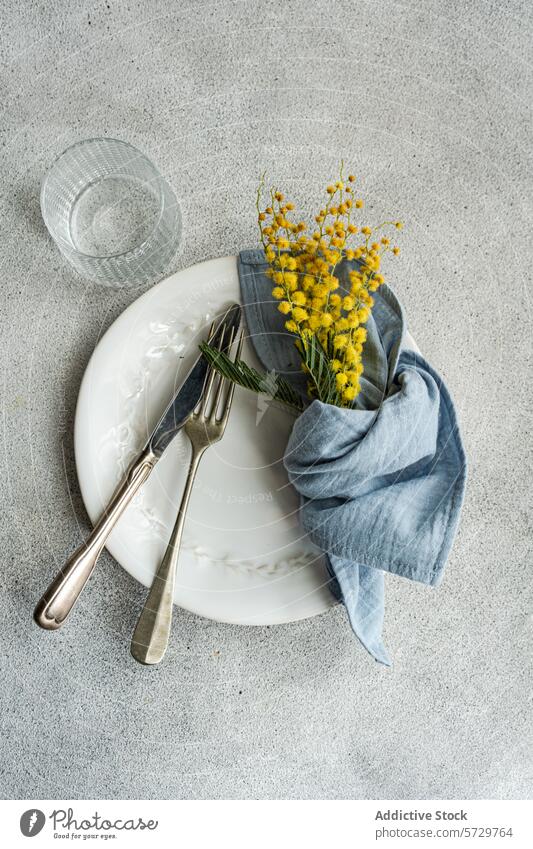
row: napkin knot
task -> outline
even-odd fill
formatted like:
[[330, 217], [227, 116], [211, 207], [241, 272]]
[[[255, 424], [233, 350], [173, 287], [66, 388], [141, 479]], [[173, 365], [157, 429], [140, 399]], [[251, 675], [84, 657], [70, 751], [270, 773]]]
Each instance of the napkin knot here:
[[[457, 526], [466, 482], [466, 462], [453, 403], [441, 378], [420, 354], [406, 346], [404, 313], [392, 290], [384, 284], [375, 294], [375, 305], [367, 326], [368, 335], [363, 354], [362, 392], [354, 409], [340, 408], [314, 400], [295, 421], [283, 459], [291, 483], [301, 495], [301, 520], [304, 529], [326, 555], [334, 592], [344, 602], [354, 632], [377, 661], [391, 664], [381, 638], [384, 614], [384, 572], [389, 572], [436, 587], [439, 583]], [[285, 361], [285, 376], [299, 384], [297, 352], [278, 344], [268, 347], [269, 332], [279, 338], [279, 321], [269, 295], [270, 282], [264, 273], [267, 265], [257, 252], [243, 252], [239, 259], [239, 277], [249, 332], [265, 368], [280, 370], [280, 350]]]

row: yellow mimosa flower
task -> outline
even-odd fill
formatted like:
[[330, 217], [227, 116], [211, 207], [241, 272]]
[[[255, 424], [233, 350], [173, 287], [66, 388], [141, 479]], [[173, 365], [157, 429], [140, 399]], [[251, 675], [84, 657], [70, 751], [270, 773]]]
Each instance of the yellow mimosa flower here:
[[296, 306], [292, 310], [292, 316], [296, 321], [300, 323], [304, 321], [308, 318], [308, 314], [306, 310], [301, 307]]
[[[337, 394], [332, 402], [332, 381], [326, 383], [322, 393], [316, 374], [309, 383], [309, 395], [343, 406], [350, 406], [360, 391], [359, 379], [363, 371], [362, 353], [367, 334], [364, 324], [368, 321], [374, 302], [373, 294], [385, 282], [380, 270], [381, 256], [390, 251], [396, 255], [400, 253], [399, 247], [391, 245], [389, 237], [385, 234], [370, 244], [371, 226], [365, 225], [360, 229], [350, 221], [351, 210], [363, 208], [363, 199], [353, 196], [355, 176], [350, 173], [345, 184], [341, 171], [340, 178], [327, 186], [328, 201], [314, 217], [318, 227], [310, 236], [306, 235], [307, 226], [304, 221], [292, 222], [287, 216], [296, 209], [280, 190], [272, 191], [272, 203], [261, 210], [259, 191], [256, 203], [258, 226], [267, 264], [266, 274], [272, 281], [272, 296], [282, 314], [288, 316], [285, 327], [294, 337], [295, 345], [303, 356], [308, 354], [310, 342], [319, 345], [326, 356], [329, 368], [336, 377], [333, 389]], [[387, 225], [402, 229], [402, 221], [386, 221], [376, 226], [376, 231]], [[353, 245], [347, 240], [361, 232], [360, 243]], [[343, 260], [356, 264], [341, 273]], [[349, 279], [349, 293], [343, 288], [346, 271]], [[304, 371], [310, 370], [302, 364]]]
[[336, 374], [336, 379], [335, 377], [337, 389], [341, 389], [343, 387], [348, 383], [348, 379], [346, 374], [344, 372], [340, 372]]

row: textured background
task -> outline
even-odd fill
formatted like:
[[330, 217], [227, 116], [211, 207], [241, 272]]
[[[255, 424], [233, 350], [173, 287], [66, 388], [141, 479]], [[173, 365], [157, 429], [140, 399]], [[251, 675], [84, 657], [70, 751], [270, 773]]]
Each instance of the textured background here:
[[[529, 245], [531, 209], [526, 197], [530, 86], [528, 3], [439, 0], [408, 2], [223, 0], [209, 3], [6, 0], [2, 5], [1, 100], [1, 291], [3, 394], [6, 427], [3, 437], [2, 586], [1, 795], [7, 798], [209, 798], [336, 797], [377, 798], [524, 797], [528, 795], [528, 699], [531, 652], [528, 504], [531, 464]], [[392, 671], [375, 665], [352, 637], [341, 608], [298, 625], [251, 629], [218, 625], [183, 612], [177, 615], [167, 662], [160, 668], [142, 669], [129, 657], [128, 641], [145, 592], [106, 555], [66, 629], [44, 634], [31, 621], [32, 606], [53, 573], [89, 528], [73, 468], [72, 426], [76, 397], [85, 365], [99, 336], [139, 292], [112, 293], [81, 281], [69, 270], [43, 228], [38, 205], [39, 180], [55, 155], [75, 140], [96, 135], [118, 136], [137, 145], [156, 161], [179, 195], [184, 211], [184, 243], [172, 269], [255, 244], [253, 193], [261, 170], [311, 206], [343, 156], [371, 204], [372, 219], [388, 213], [404, 218], [403, 255], [394, 265], [393, 284], [406, 307], [412, 332], [426, 355], [445, 376], [458, 406], [470, 465], [470, 481], [461, 527], [442, 587], [436, 592], [395, 578], [388, 579], [386, 639], [395, 661]]]

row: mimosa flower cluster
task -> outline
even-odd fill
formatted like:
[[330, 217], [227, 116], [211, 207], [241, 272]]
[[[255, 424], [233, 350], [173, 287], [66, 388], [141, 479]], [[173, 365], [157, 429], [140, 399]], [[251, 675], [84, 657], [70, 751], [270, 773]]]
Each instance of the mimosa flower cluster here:
[[[401, 221], [386, 221], [374, 227], [354, 221], [364, 206], [363, 200], [355, 195], [355, 177], [350, 174], [345, 182], [341, 171], [340, 179], [326, 188], [326, 201], [315, 218], [315, 225], [310, 232], [305, 222], [295, 219], [293, 203], [287, 200], [282, 192], [271, 189], [269, 205], [261, 209], [263, 182], [259, 187], [257, 199], [258, 222], [265, 255], [269, 267], [267, 273], [273, 284], [272, 295], [278, 302], [278, 310], [286, 316], [285, 327], [293, 335], [309, 380], [308, 396], [344, 407], [351, 407], [361, 389], [360, 379], [363, 372], [362, 354], [367, 332], [365, 326], [374, 304], [373, 294], [385, 282], [380, 266], [385, 253], [399, 254], [400, 248], [392, 243], [385, 231], [403, 228]], [[337, 275], [338, 267], [343, 260], [355, 261], [349, 273], [349, 290], [342, 289]]]

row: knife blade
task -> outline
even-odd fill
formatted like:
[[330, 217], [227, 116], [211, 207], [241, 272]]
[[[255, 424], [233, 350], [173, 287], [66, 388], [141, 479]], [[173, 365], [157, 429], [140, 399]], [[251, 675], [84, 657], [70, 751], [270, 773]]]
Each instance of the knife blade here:
[[[200, 355], [177, 392], [173, 396], [142, 451], [130, 467], [126, 476], [116, 489], [109, 503], [87, 539], [73, 554], [51, 583], [37, 604], [34, 613], [34, 619], [39, 626], [47, 630], [56, 630], [62, 626], [75, 604], [94, 569], [98, 558], [114, 526], [136, 493], [147, 480], [161, 456], [193, 411], [202, 396], [209, 367], [204, 357]], [[229, 328], [234, 327], [233, 339], [240, 325], [241, 307], [235, 303], [225, 313], [209, 340], [215, 347], [223, 347], [222, 343]]]

